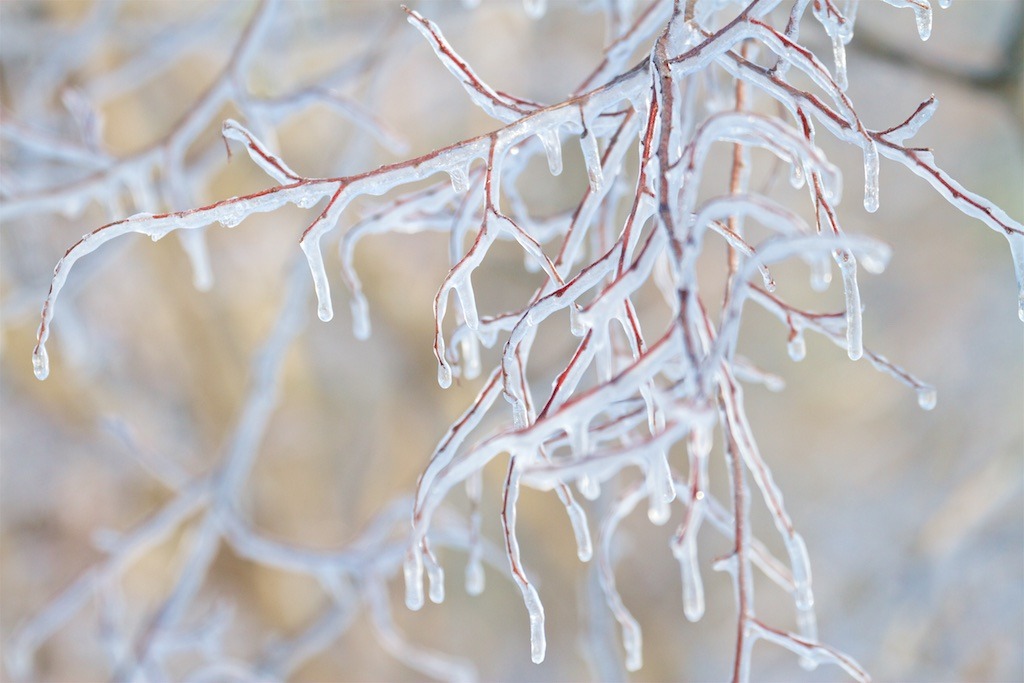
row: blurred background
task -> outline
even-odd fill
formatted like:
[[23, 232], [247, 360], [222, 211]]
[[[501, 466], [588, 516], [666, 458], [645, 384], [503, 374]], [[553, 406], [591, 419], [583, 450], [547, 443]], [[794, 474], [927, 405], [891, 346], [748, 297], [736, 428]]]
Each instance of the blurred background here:
[[[270, 186], [264, 175], [240, 152], [227, 164], [218, 138], [221, 120], [241, 114], [229, 97], [208, 109], [184, 149], [186, 207], [156, 193], [156, 207], [132, 207], [125, 184], [102, 179], [113, 159], [137, 159], [142, 165], [125, 176], [172, 184], [171, 172], [148, 156], [219, 79], [254, 7], [246, 3], [123, 2], [118, 4], [32, 0], [0, 3], [0, 188], [7, 213], [0, 212], [0, 636], [9, 678], [12, 638], [75, 580], [104, 561], [104, 533], [129, 531], [171, 501], [175, 494], [143, 465], [200, 476], [223, 459], [251, 381], [251, 362], [278, 317], [301, 233], [314, 214], [291, 207], [207, 232], [214, 286], [200, 292], [178, 241], [120, 238], [79, 263], [55, 319], [49, 381], [34, 380], [30, 359], [39, 312], [55, 262], [84, 232], [138, 210], [180, 210]], [[810, 550], [821, 639], [852, 655], [879, 681], [1024, 681], [1024, 344], [1009, 253], [1004, 238], [956, 210], [906, 168], [882, 160], [880, 210], [868, 215], [861, 206], [862, 157], [820, 132], [818, 142], [843, 170], [846, 193], [839, 214], [847, 233], [877, 236], [894, 248], [885, 274], [861, 276], [866, 344], [938, 388], [938, 405], [931, 413], [920, 410], [913, 392], [809, 333], [807, 359], [795, 364], [786, 354], [787, 329], [749, 306], [739, 351], [787, 381], [783, 393], [749, 387], [746, 407], [758, 441]], [[354, 340], [335, 254], [326, 249], [338, 313], [329, 324], [315, 319], [311, 284], [303, 297], [310, 318], [284, 359], [279, 396], [245, 491], [245, 511], [268, 536], [323, 550], [345, 546], [393, 499], [410, 494], [438, 439], [479, 390], [479, 380], [440, 390], [432, 350], [432, 299], [448, 268], [446, 236], [436, 234], [371, 236], [355, 252], [374, 327], [369, 342]], [[267, 99], [326, 78], [346, 105], [313, 103], [255, 131], [304, 177], [351, 173], [425, 152], [496, 127], [469, 100], [393, 1], [287, 2], [243, 79], [249, 91]], [[933, 92], [941, 104], [914, 144], [934, 147], [937, 165], [1020, 220], [1024, 217], [1024, 131], [1021, 90], [1021, 4], [1012, 0], [959, 0], [935, 15], [932, 37], [919, 42], [912, 12], [865, 0], [849, 52], [849, 94], [866, 126], [880, 130], [898, 124]], [[576, 551], [564, 512], [554, 495], [525, 490], [519, 505], [519, 536], [525, 562], [545, 602], [549, 653], [543, 665], [530, 664], [527, 613], [506, 569], [491, 570], [484, 595], [470, 599], [460, 585], [465, 555], [442, 550], [450, 597], [415, 613], [404, 609], [400, 576], [389, 582], [396, 625], [414, 642], [473, 661], [482, 680], [590, 680], [596, 678], [594, 643], [620, 648], [617, 633]], [[709, 567], [727, 543], [705, 531], [701, 551], [709, 612], [695, 625], [682, 616], [678, 567], [667, 546], [674, 522], [653, 528], [640, 510], [626, 520], [617, 540], [619, 590], [644, 630], [644, 667], [632, 680], [721, 680], [730, 675], [736, 621], [731, 581]], [[549, 1], [546, 16], [531, 20], [520, 2], [484, 1], [477, 9], [441, 0], [409, 4], [438, 23], [459, 53], [493, 88], [546, 103], [565, 98], [599, 61], [606, 28], [597, 3]], [[244, 560], [222, 545], [188, 618], [200, 624], [215, 601], [234, 605], [223, 646], [241, 660], [314, 621], [330, 600], [315, 580]], [[418, 680], [424, 676], [386, 653], [363, 610], [345, 630], [287, 675], [298, 681]], [[33, 653], [38, 680], [109, 680], [103, 613], [91, 599]], [[168, 537], [128, 564], [120, 575], [126, 625], [139, 627], [174, 587], [199, 516], [191, 515]], [[482, 311], [516, 306], [534, 290], [517, 248], [499, 248], [475, 279]], [[587, 181], [581, 158], [566, 145], [566, 171], [555, 179], [538, 163], [521, 182], [538, 213], [569, 209]], [[788, 652], [760, 642], [754, 652], [754, 680], [845, 680], [835, 667], [805, 673]], [[772, 269], [786, 298], [818, 311], [841, 308], [841, 286], [815, 294], [800, 263]], [[498, 544], [502, 463], [485, 470], [483, 534]], [[771, 624], [793, 628], [790, 596], [758, 583], [758, 614]], [[820, 27], [808, 21], [801, 38], [831, 65], [830, 47]], [[777, 548], [765, 509], [756, 508], [755, 530]], [[370, 128], [352, 123], [354, 102], [377, 118]], [[67, 189], [93, 183], [97, 201], [82, 201]], [[556, 369], [570, 346], [553, 342], [549, 352]]]

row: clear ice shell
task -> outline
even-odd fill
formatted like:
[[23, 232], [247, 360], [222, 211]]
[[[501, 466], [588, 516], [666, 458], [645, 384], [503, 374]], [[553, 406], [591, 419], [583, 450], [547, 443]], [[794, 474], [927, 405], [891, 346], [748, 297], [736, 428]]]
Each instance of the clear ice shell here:
[[35, 348], [32, 355], [33, 370], [35, 377], [39, 380], [45, 380], [49, 374], [49, 362], [45, 344], [39, 343]]
[[930, 411], [934, 409], [937, 403], [937, 392], [934, 387], [927, 386], [923, 386], [917, 389], [917, 400], [920, 407], [925, 410]]

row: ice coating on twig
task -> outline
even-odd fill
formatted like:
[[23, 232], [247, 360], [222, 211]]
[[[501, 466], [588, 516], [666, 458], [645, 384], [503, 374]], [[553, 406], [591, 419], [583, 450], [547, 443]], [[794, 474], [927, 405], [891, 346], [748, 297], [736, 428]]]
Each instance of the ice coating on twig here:
[[1018, 231], [1016, 232], [1007, 232], [1006, 236], [1010, 245], [1011, 255], [1017, 283], [1018, 294], [1017, 299], [1019, 319], [1024, 323], [1024, 231]]
[[[436, 24], [426, 19], [416, 11], [406, 8], [409, 22], [427, 38], [438, 58], [445, 66], [460, 82], [472, 100], [491, 116], [506, 123], [511, 123], [535, 107], [500, 94], [485, 83], [480, 78], [456, 52], [443, 36]], [[539, 7], [543, 12], [543, 4]]]
[[[486, 376], [477, 397], [439, 442], [402, 517], [407, 533], [390, 548], [393, 572], [403, 560], [408, 607], [444, 600], [443, 570], [430, 548], [447, 537], [442, 503], [462, 481], [470, 500], [465, 585], [471, 595], [484, 589], [479, 473], [494, 458], [511, 456], [503, 509], [507, 559], [529, 615], [533, 661], [544, 659], [544, 615], [538, 593], [521, 566], [515, 518], [520, 485], [557, 493], [574, 531], [576, 556], [585, 562], [593, 552], [586, 515], [569, 487], [592, 499], [625, 492], [597, 514], [599, 571], [608, 606], [621, 626], [628, 670], [641, 667], [641, 633], [614, 586], [610, 539], [619, 521], [646, 497], [649, 521], [663, 525], [674, 510], [684, 517], [670, 547], [679, 564], [685, 618], [699, 620], [706, 609], [697, 542], [704, 520], [734, 544], [733, 553], [716, 566], [731, 572], [738, 599], [736, 671], [748, 676], [754, 640], [770, 640], [797, 652], [806, 663], [831, 662], [859, 672], [850, 658], [817, 642], [807, 551], [783, 505], [781, 492], [751, 433], [738, 380], [779, 388], [781, 380], [743, 360], [740, 324], [745, 302], [755, 303], [782, 321], [794, 361], [806, 355], [805, 331], [819, 333], [914, 390], [923, 409], [935, 406], [934, 389], [863, 345], [854, 253], [866, 272], [878, 272], [887, 254], [877, 243], [843, 235], [835, 215], [840, 199], [840, 176], [815, 142], [815, 126], [865, 153], [865, 208], [876, 209], [879, 156], [895, 160], [928, 180], [949, 202], [1009, 237], [1019, 282], [1024, 268], [1019, 223], [945, 176], [927, 151], [902, 146], [934, 112], [934, 98], [925, 102], [903, 123], [884, 132], [865, 129], [846, 95], [845, 45], [852, 34], [852, 4], [823, 0], [812, 9], [833, 43], [834, 77], [799, 40], [799, 21], [811, 2], [794, 2], [789, 27], [773, 27], [778, 0], [757, 0], [741, 7], [727, 3], [690, 3], [673, 19], [670, 2], [653, 2], [632, 21], [627, 10], [593, 74], [565, 100], [546, 106], [497, 90], [482, 82], [430, 21], [411, 11], [408, 18], [473, 100], [505, 126], [410, 159], [337, 178], [303, 179], [236, 120], [224, 123], [224, 139], [244, 146], [249, 156], [279, 186], [178, 214], [142, 215], [89, 234], [59, 263], [32, 359], [37, 377], [48, 373], [45, 343], [57, 293], [76, 259], [121, 233], [197, 235], [205, 225], [237, 226], [254, 213], [292, 204], [302, 208], [328, 203], [301, 237], [323, 320], [332, 317], [331, 298], [321, 247], [349, 202], [359, 196], [362, 215], [339, 241], [343, 279], [352, 291], [353, 332], [359, 339], [370, 335], [368, 305], [354, 267], [355, 246], [364, 234], [446, 231], [451, 269], [435, 297], [435, 353], [441, 387]], [[546, 216], [520, 191], [531, 159], [544, 154], [551, 174], [562, 172], [561, 133], [579, 136], [589, 184], [576, 205]], [[846, 309], [824, 313], [802, 311], [777, 298], [769, 264], [796, 258], [811, 263], [813, 289], [828, 285], [832, 254], [843, 277]], [[488, 311], [485, 275], [491, 245], [501, 241], [518, 250], [538, 282], [532, 296], [506, 310]], [[769, 150], [794, 186], [808, 187], [818, 228], [813, 230], [795, 209], [749, 183], [752, 147]], [[420, 670], [460, 679], [458, 667], [434, 666], [392, 628], [373, 577], [357, 576], [389, 652]], [[793, 595], [798, 634], [780, 632], [757, 620], [752, 589], [754, 568]], [[574, 350], [549, 386], [535, 378], [550, 375], [529, 356], [541, 326], [556, 315], [563, 334], [566, 314]], [[320, 558], [297, 560], [234, 521], [227, 522], [241, 547], [264, 553], [286, 568], [312, 563], [337, 603], [352, 599]], [[736, 465], [729, 509], [709, 494], [710, 433], [715, 420], [727, 435], [725, 451]], [[788, 550], [789, 564], [778, 561], [749, 532], [750, 476]], [[719, 240], [729, 248], [728, 287], [720, 307], [695, 274], [706, 260], [705, 242]], [[733, 149], [735, 181], [725, 193], [707, 187], [714, 156]], [[640, 304], [652, 279], [665, 299], [667, 323], [651, 323]], [[690, 481], [681, 480], [669, 456], [689, 434]], [[810, 79], [821, 92], [807, 93], [785, 78], [789, 67]], [[77, 210], [93, 195], [69, 193], [58, 198], [63, 209]], [[753, 45], [770, 49], [778, 62], [768, 69]], [[499, 365], [481, 351], [480, 345], [502, 351]], [[755, 108], [740, 107], [742, 97], [765, 98]], [[109, 191], [102, 197], [115, 211], [121, 199]], [[626, 61], [641, 51], [651, 55], [635, 67]], [[923, 0], [902, 3], [913, 7], [921, 26]], [[541, 13], [544, 3], [527, 2], [527, 13]], [[191, 565], [202, 568], [204, 552]]]
[[599, 539], [599, 553], [598, 564], [600, 585], [610, 608], [621, 629], [622, 640], [625, 653], [625, 666], [628, 672], [638, 671], [642, 666], [642, 632], [639, 624], [625, 606], [617, 589], [611, 560], [611, 543], [617, 527], [621, 520], [635, 508], [643, 496], [643, 490], [637, 486], [632, 492], [627, 494], [617, 501], [603, 523]]
[[273, 154], [243, 126], [233, 119], [227, 119], [222, 126], [222, 135], [225, 140], [235, 140], [241, 142], [252, 160], [278, 183], [283, 185], [299, 180], [300, 176], [290, 169], [280, 158]]
[[885, 138], [897, 144], [902, 144], [907, 140], [915, 136], [924, 124], [928, 122], [934, 114], [938, 106], [938, 99], [933, 95], [926, 100], [902, 123], [882, 133]]
[[705, 602], [703, 586], [697, 555], [696, 540], [695, 534], [681, 544], [675, 554], [680, 565], [683, 590], [683, 602], [684, 614], [689, 621], [696, 622], [702, 618], [705, 611]]

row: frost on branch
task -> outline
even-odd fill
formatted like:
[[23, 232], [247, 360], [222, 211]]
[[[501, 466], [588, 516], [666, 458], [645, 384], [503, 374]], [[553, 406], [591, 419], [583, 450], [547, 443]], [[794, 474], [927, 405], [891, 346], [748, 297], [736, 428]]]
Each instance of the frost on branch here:
[[[643, 621], [634, 617], [616, 581], [616, 544], [623, 520], [642, 504], [654, 526], [678, 519], [667, 546], [680, 569], [677, 590], [684, 618], [697, 623], [708, 610], [702, 566], [702, 531], [712, 528], [730, 549], [710, 565], [733, 581], [736, 619], [733, 680], [750, 678], [756, 640], [793, 651], [806, 668], [832, 663], [859, 681], [869, 676], [851, 657], [818, 638], [811, 554], [748, 420], [743, 381], [780, 389], [782, 380], [743, 358], [742, 316], [754, 306], [780, 321], [777, 341], [795, 362], [807, 357], [806, 333], [816, 333], [912, 389], [922, 409], [935, 408], [936, 390], [872, 349], [863, 324], [860, 279], [883, 271], [891, 250], [877, 237], [846, 234], [841, 225], [842, 176], [823, 150], [822, 138], [853, 146], [863, 159], [863, 208], [874, 213], [885, 198], [880, 176], [883, 157], [905, 167], [931, 184], [952, 206], [1007, 237], [1017, 275], [1020, 316], [1024, 321], [1024, 227], [939, 169], [930, 151], [906, 145], [936, 111], [934, 96], [889, 130], [869, 129], [848, 93], [846, 47], [853, 40], [856, 2], [758, 0], [745, 4], [659, 0], [640, 6], [608, 0], [607, 45], [591, 71], [566, 98], [545, 104], [489, 85], [434, 21], [412, 8], [404, 15], [472, 103], [494, 120], [491, 131], [385, 164], [317, 178], [289, 165], [273, 141], [276, 118], [310, 103], [327, 103], [394, 151], [399, 141], [367, 110], [322, 86], [301, 86], [279, 98], [259, 98], [245, 88], [246, 70], [281, 6], [260, 3], [231, 55], [223, 77], [189, 115], [203, 118], [229, 100], [242, 113], [219, 126], [229, 153], [241, 151], [268, 177], [265, 189], [197, 206], [188, 194], [169, 194], [163, 204], [132, 194], [139, 213], [94, 229], [70, 247], [57, 264], [43, 308], [31, 362], [39, 380], [50, 374], [48, 347], [61, 294], [80, 261], [124, 235], [180, 235], [195, 264], [209, 262], [194, 236], [292, 206], [310, 214], [295, 230], [322, 322], [334, 318], [333, 274], [322, 250], [336, 245], [356, 339], [371, 338], [373, 310], [359, 272], [358, 246], [364, 238], [390, 233], [447, 235], [448, 268], [433, 297], [432, 349], [440, 388], [464, 382], [477, 392], [430, 453], [411, 496], [384, 508], [364, 537], [335, 552], [310, 551], [263, 535], [245, 515], [242, 493], [274, 405], [284, 353], [311, 304], [296, 267], [275, 328], [252, 366], [252, 386], [220, 465], [211, 474], [174, 486], [174, 500], [133, 535], [105, 543], [112, 559], [85, 575], [20, 632], [11, 668], [28, 673], [33, 651], [96, 591], [119, 581], [123, 562], [194, 514], [201, 520], [176, 588], [115, 660], [116, 672], [141, 676], [160, 671], [178, 639], [206, 648], [216, 634], [190, 635], [184, 620], [221, 544], [253, 562], [312, 577], [331, 598], [322, 626], [312, 626], [308, 638], [341, 631], [363, 608], [383, 649], [424, 676], [465, 681], [476, 675], [469, 663], [408, 642], [393, 619], [388, 581], [401, 570], [408, 609], [445, 602], [451, 549], [465, 554], [465, 591], [476, 596], [485, 589], [484, 563], [501, 566], [523, 600], [532, 662], [541, 663], [548, 652], [544, 586], [529, 564], [534, 538], [520, 538], [517, 523], [522, 490], [555, 491], [580, 562], [593, 562], [601, 595], [620, 632], [626, 670], [643, 668]], [[4, 202], [10, 216], [85, 201], [118, 187], [126, 170], [166, 163], [169, 188], [183, 176], [184, 151], [198, 135], [188, 119], [150, 151], [130, 160], [108, 160], [77, 189], [44, 188]], [[534, 292], [508, 308], [496, 311], [479, 292], [499, 249], [519, 249]], [[821, 314], [790, 302], [774, 269], [797, 259], [810, 264], [812, 290], [826, 289], [836, 263], [843, 291], [842, 309]], [[568, 211], [545, 214], [519, 183], [539, 165], [553, 176], [580, 173], [579, 194]], [[756, 610], [755, 572], [791, 597], [793, 623], [772, 624]], [[290, 658], [269, 650], [260, 668], [214, 658], [194, 675], [212, 677], [234, 666], [238, 677], [289, 672]], [[532, 352], [544, 345], [543, 328], [571, 341], [572, 350], [551, 376]], [[493, 460], [505, 461], [495, 524], [484, 520], [485, 469]], [[717, 248], [725, 251], [722, 293], [708, 286], [700, 274]], [[931, 7], [923, 0], [887, 2], [913, 10], [921, 40], [931, 34]], [[766, 509], [778, 539], [758, 540], [751, 528], [753, 505]], [[800, 203], [753, 178], [780, 176], [807, 196]], [[808, 47], [811, 31], [832, 47], [830, 66]], [[449, 508], [462, 485], [469, 505], [464, 519]], [[542, 20], [548, 3], [526, 0], [523, 12]], [[725, 496], [711, 479], [716, 458], [726, 471]], [[728, 183], [714, 175], [724, 159]], [[196, 284], [211, 284], [202, 264]]]

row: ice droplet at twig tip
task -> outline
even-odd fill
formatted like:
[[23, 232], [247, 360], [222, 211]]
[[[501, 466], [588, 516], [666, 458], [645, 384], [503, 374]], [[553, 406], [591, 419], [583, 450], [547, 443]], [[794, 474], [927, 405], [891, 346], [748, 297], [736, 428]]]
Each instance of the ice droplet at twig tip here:
[[791, 359], [796, 362], [802, 361], [806, 356], [806, 344], [803, 336], [802, 331], [794, 330], [787, 344], [787, 350]]
[[32, 355], [33, 370], [36, 378], [41, 381], [47, 379], [49, 372], [49, 366], [48, 355], [44, 343], [40, 342], [35, 348]]
[[919, 406], [923, 409], [929, 411], [933, 410], [937, 403], [937, 393], [936, 389], [930, 386], [923, 386], [917, 389], [917, 398]]
[[329, 322], [333, 317], [333, 307], [331, 299], [330, 289], [322, 254], [319, 247], [318, 239], [300, 241], [300, 245], [307, 259], [314, 285], [315, 292], [317, 299], [317, 311], [320, 321]]
[[424, 605], [423, 574], [424, 570], [422, 557], [418, 548], [412, 548], [407, 555], [403, 568], [406, 590], [405, 600], [407, 608], [413, 611], [419, 611]]
[[483, 593], [485, 586], [485, 575], [482, 563], [478, 557], [473, 559], [466, 565], [465, 580], [466, 593], [472, 596], [477, 596]]
[[452, 383], [452, 374], [451, 367], [445, 362], [440, 362], [438, 368], [438, 383], [441, 388], [446, 389], [450, 387]]

